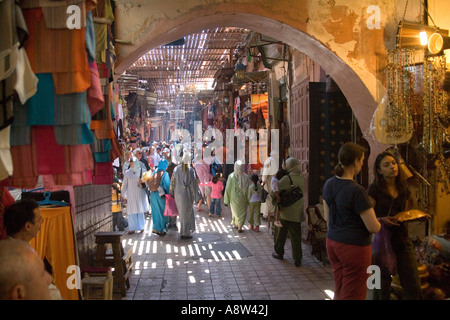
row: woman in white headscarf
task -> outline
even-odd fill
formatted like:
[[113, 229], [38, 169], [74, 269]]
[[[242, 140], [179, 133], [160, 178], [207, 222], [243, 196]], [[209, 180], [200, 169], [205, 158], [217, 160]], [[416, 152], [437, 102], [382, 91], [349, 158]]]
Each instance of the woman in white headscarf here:
[[249, 204], [246, 196], [249, 184], [249, 180], [247, 175], [243, 171], [243, 163], [239, 160], [234, 163], [234, 172], [229, 175], [228, 178], [225, 190], [224, 199], [224, 204], [227, 205], [231, 204], [232, 221], [231, 223], [241, 232], [246, 219], [248, 204]]
[[264, 188], [268, 193], [267, 198], [265, 202], [261, 204], [261, 212], [264, 218], [268, 218], [270, 215], [274, 215], [275, 209], [274, 205], [272, 203], [272, 195], [271, 197], [272, 186], [271, 182], [273, 178], [277, 172], [279, 167], [278, 162], [278, 152], [272, 151], [269, 156], [264, 163], [264, 166], [262, 176], [262, 184]]
[[130, 157], [129, 162], [130, 168], [125, 171], [121, 192], [121, 196], [127, 202], [126, 210], [128, 217], [129, 229], [129, 233], [133, 233], [136, 231], [143, 231], [145, 227], [145, 217], [144, 213], [150, 209], [147, 195], [144, 189], [139, 186], [141, 181], [141, 169], [139, 161], [136, 157]]
[[170, 192], [174, 197], [178, 212], [180, 224], [179, 231], [182, 239], [188, 239], [192, 238], [191, 233], [195, 231], [195, 220], [193, 204], [199, 202], [202, 196], [199, 190], [197, 179], [194, 169], [190, 166], [191, 162], [191, 155], [188, 151], [184, 150], [181, 164], [176, 167], [173, 172], [170, 184]]

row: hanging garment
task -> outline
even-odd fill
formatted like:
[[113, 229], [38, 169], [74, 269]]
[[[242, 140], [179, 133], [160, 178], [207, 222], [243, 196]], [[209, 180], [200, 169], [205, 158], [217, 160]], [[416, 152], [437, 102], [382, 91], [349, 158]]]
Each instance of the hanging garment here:
[[4, 180], [13, 174], [13, 163], [10, 148], [10, 126], [0, 130], [0, 180]]
[[13, 161], [14, 171], [9, 185], [21, 188], [33, 188], [36, 186], [38, 175], [52, 175], [56, 184], [69, 185], [81, 185], [91, 181], [92, 170], [94, 169], [92, 152], [89, 144], [69, 146], [57, 145], [53, 127], [49, 126], [33, 126], [31, 129], [31, 142], [29, 145], [17, 146], [11, 146], [11, 152]]
[[65, 207], [40, 207], [42, 219], [41, 227], [36, 237], [31, 240], [30, 243], [42, 259], [46, 258], [53, 268], [54, 284], [60, 291], [63, 298], [67, 300], [79, 300], [78, 289], [68, 289], [67, 282], [69, 274], [67, 272], [69, 266], [77, 266], [76, 251], [76, 244], [74, 234], [73, 223], [70, 210], [70, 206]]
[[17, 64], [19, 49], [19, 43], [17, 42], [10, 48], [5, 49], [7, 50], [0, 51], [0, 80], [3, 80], [8, 78], [12, 76], [15, 71], [15, 69]]
[[61, 29], [68, 28], [67, 23], [68, 16], [66, 12], [68, 8], [69, 3], [72, 5], [76, 5], [80, 10], [80, 16], [78, 20], [82, 28], [86, 27], [87, 22], [86, 15], [87, 15], [85, 1], [83, 0], [71, 0], [70, 2], [64, 1], [49, 1], [53, 3], [47, 7], [45, 2], [39, 1], [40, 6], [44, 16], [45, 24], [46, 28], [51, 29]]
[[95, 31], [92, 12], [88, 12], [86, 16], [86, 47], [88, 58], [88, 64], [91, 65], [95, 62], [96, 46]]
[[257, 129], [257, 117], [256, 113], [252, 111], [249, 115], [248, 118], [249, 118], [250, 128], [253, 129]]
[[91, 117], [101, 110], [105, 103], [99, 76], [98, 69], [96, 62], [95, 61], [89, 66], [90, 70], [91, 80], [91, 85], [87, 92], [87, 101], [90, 111]]
[[24, 107], [17, 103], [14, 108], [17, 119], [13, 125], [11, 145], [25, 144], [29, 144], [29, 127], [33, 125], [53, 125], [58, 145], [65, 145], [89, 144], [93, 142], [93, 135], [90, 129], [91, 116], [87, 101], [87, 92], [74, 93], [61, 95], [55, 94], [52, 75], [48, 73], [44, 74], [36, 74], [39, 80], [37, 93], [27, 101]]
[[28, 90], [21, 90], [20, 84], [13, 79], [18, 64], [19, 52], [28, 36], [27, 28], [18, 1], [10, 0], [2, 0], [0, 3], [0, 19], [1, 23], [0, 34], [0, 130], [12, 124], [15, 119], [13, 112], [13, 104], [14, 90], [17, 88], [19, 96], [23, 98], [22, 92]]
[[94, 132], [98, 140], [99, 139], [113, 139], [116, 137], [112, 120], [112, 111], [113, 107], [111, 102], [112, 90], [112, 85], [110, 84], [107, 89], [108, 89], [108, 92], [105, 96], [104, 94], [105, 102], [103, 109], [94, 115], [91, 122], [90, 127]]
[[82, 186], [88, 184], [93, 184], [93, 170], [79, 173], [74, 173], [42, 176], [48, 178], [44, 181], [46, 181], [46, 185], [53, 186], [71, 185], [72, 186]]
[[6, 228], [4, 224], [3, 214], [4, 214], [6, 208], [7, 208], [15, 202], [15, 200], [11, 195], [9, 192], [7, 187], [1, 186], [0, 187], [0, 240], [1, 240], [5, 239], [7, 235]]
[[95, 139], [95, 141], [92, 147], [95, 162], [112, 162], [111, 155], [110, 156], [112, 148], [113, 149], [111, 140], [108, 139], [100, 140]]
[[16, 187], [17, 188], [30, 189], [34, 188], [37, 184], [38, 180], [38, 172], [37, 163], [36, 148], [30, 144], [26, 145], [15, 146], [11, 145], [11, 153], [13, 164], [13, 166], [15, 169], [12, 176], [8, 179], [8, 183], [7, 185]]
[[251, 110], [257, 113], [260, 108], [262, 112], [264, 119], [268, 119], [268, 94], [267, 93], [263, 94], [252, 94], [251, 97]]
[[33, 144], [36, 148], [37, 152], [37, 162], [38, 166], [39, 174], [61, 174], [66, 173], [65, 165], [64, 150], [64, 146], [57, 144], [54, 132], [53, 127], [49, 126], [34, 126], [32, 129], [32, 138]]
[[32, 68], [35, 73], [52, 73], [54, 82], [56, 94], [62, 94], [86, 91], [90, 86], [90, 74], [85, 40], [86, 36], [85, 28], [75, 29], [46, 29], [44, 18], [41, 8], [35, 9], [24, 9], [23, 13], [29, 33], [29, 38], [25, 44], [25, 48]]
[[256, 125], [257, 129], [265, 128], [265, 119], [261, 108], [260, 107], [257, 111], [256, 115], [257, 117], [257, 121]]
[[14, 89], [18, 96], [21, 104], [25, 104], [27, 100], [36, 94], [37, 90], [38, 78], [33, 72], [30, 65], [25, 49], [21, 48], [18, 52], [17, 63], [13, 77]]
[[106, 163], [95, 163], [94, 166], [94, 170], [92, 178], [92, 182], [97, 185], [112, 184], [113, 182], [113, 169], [112, 164], [113, 163], [110, 162]]
[[94, 26], [95, 30], [96, 48], [96, 59], [97, 63], [107, 63], [106, 53], [108, 46], [108, 25], [114, 21], [114, 16], [110, 0], [98, 0], [96, 9], [93, 12], [94, 17], [101, 19], [94, 19], [95, 21]]

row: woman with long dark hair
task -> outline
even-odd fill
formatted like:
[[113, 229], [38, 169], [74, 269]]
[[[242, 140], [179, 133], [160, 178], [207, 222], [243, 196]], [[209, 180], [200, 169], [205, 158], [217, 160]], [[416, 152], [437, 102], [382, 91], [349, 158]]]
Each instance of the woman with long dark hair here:
[[[399, 165], [392, 153], [385, 151], [378, 155], [375, 161], [374, 168], [375, 179], [368, 189], [369, 196], [373, 204], [376, 215], [382, 226], [390, 237], [390, 239], [381, 238], [380, 241], [389, 241], [393, 252], [395, 253], [396, 267], [404, 293], [404, 298], [408, 300], [415, 300], [423, 298], [418, 273], [418, 266], [412, 241], [409, 236], [405, 223], [399, 223], [394, 217], [397, 213], [410, 209], [414, 203], [409, 190], [403, 182], [399, 173]], [[373, 289], [372, 296], [368, 295], [375, 300], [390, 300], [391, 276], [396, 272], [386, 265], [379, 265], [381, 273], [381, 289]], [[373, 257], [373, 264], [380, 264], [376, 257], [379, 255], [386, 256], [387, 252], [377, 252]], [[387, 247], [381, 244], [380, 247]], [[375, 253], [375, 247], [372, 251]]]
[[338, 156], [339, 162], [335, 169], [335, 175], [326, 181], [323, 190], [324, 208], [325, 216], [329, 216], [329, 223], [326, 244], [327, 251], [333, 273], [335, 284], [334, 300], [365, 300], [367, 288], [366, 284], [368, 276], [367, 269], [371, 264], [371, 234], [380, 231], [380, 224], [376, 218], [370, 199], [365, 189], [354, 180], [354, 176], [360, 172], [363, 165], [365, 148], [355, 143], [347, 142], [340, 149]]

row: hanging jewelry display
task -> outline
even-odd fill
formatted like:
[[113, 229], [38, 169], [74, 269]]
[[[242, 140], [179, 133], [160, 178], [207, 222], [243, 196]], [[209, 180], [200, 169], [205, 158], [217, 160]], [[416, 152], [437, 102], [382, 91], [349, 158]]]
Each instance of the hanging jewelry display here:
[[436, 175], [437, 181], [442, 183], [445, 191], [448, 195], [450, 192], [450, 169], [443, 155], [444, 150], [443, 146], [447, 138], [447, 128], [442, 124], [442, 119], [447, 119], [448, 115], [447, 104], [448, 95], [442, 88], [442, 84], [445, 77], [446, 65], [446, 59], [444, 54], [439, 56], [426, 56], [424, 59], [424, 85], [423, 108], [423, 126], [422, 145], [424, 152], [430, 156], [435, 162], [437, 159], [437, 170]]
[[408, 49], [397, 49], [388, 51], [387, 78], [387, 99], [386, 112], [380, 123], [387, 135], [395, 144], [410, 140], [413, 133], [413, 125], [410, 111], [412, 92], [414, 92], [415, 82], [411, 67], [414, 63], [414, 50]]

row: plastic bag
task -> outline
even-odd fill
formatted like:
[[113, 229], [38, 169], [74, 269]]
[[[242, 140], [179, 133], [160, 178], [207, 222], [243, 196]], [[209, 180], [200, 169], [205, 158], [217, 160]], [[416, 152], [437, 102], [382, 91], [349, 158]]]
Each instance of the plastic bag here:
[[166, 196], [165, 205], [164, 216], [173, 217], [178, 215], [178, 211], [177, 208], [176, 203], [172, 195], [168, 194], [164, 195]]
[[397, 260], [395, 252], [393, 250], [391, 243], [391, 232], [388, 227], [381, 223], [381, 228], [379, 232], [375, 234], [374, 239], [372, 245], [372, 263], [380, 267], [384, 267], [388, 269], [391, 275], [395, 275], [397, 272]]

